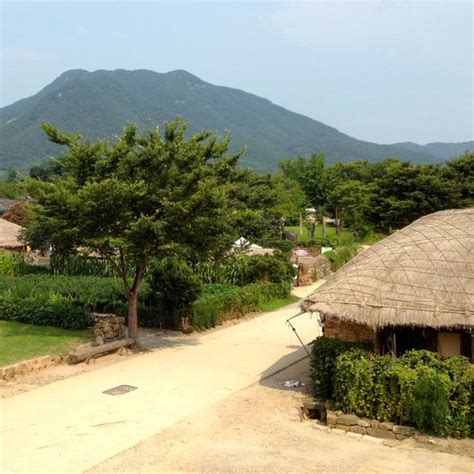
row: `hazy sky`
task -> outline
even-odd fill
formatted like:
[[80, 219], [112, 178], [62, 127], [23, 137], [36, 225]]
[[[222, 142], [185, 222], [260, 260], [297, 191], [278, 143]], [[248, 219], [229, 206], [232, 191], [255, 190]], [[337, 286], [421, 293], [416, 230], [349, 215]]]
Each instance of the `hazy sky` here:
[[144, 68], [162, 72], [183, 68], [211, 83], [238, 88], [265, 97], [278, 104], [321, 121], [357, 138], [383, 143], [402, 141], [464, 141], [473, 139], [473, 6], [471, 2], [382, 1], [358, 2], [333, 2], [180, 2], [68, 2], [2, 2], [1, 23], [1, 106], [35, 93], [64, 71], [73, 68], [88, 69]]

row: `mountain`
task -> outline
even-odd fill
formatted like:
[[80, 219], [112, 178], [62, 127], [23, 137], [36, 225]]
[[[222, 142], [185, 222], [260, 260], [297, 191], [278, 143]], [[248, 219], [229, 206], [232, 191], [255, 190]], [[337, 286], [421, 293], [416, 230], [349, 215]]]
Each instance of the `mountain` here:
[[241, 163], [258, 171], [274, 171], [280, 159], [304, 154], [324, 152], [328, 162], [361, 160], [376, 161], [391, 157], [418, 162], [438, 162], [458, 155], [467, 150], [474, 150], [474, 142], [459, 144], [436, 143], [424, 146], [408, 143], [381, 145], [355, 139], [325, 124], [285, 109], [261, 97], [236, 89], [212, 85], [185, 71], [179, 70], [162, 74], [146, 70], [87, 71], [83, 70], [72, 70], [64, 73], [35, 95], [0, 109], [0, 171], [13, 167], [25, 172], [32, 166], [59, 152], [60, 148], [48, 141], [39, 126], [42, 121], [49, 121], [64, 131], [79, 132], [89, 139], [111, 138], [120, 132], [127, 122], [136, 122], [143, 128], [149, 128], [180, 115], [189, 122], [190, 131], [210, 129], [219, 133], [229, 130], [232, 136], [232, 150], [247, 147]]

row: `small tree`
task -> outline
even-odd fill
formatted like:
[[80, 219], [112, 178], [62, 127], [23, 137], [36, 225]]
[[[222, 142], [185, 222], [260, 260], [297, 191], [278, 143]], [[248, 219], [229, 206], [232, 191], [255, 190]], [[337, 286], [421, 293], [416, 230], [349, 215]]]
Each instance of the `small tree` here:
[[122, 279], [128, 302], [128, 316], [129, 336], [136, 341], [138, 335], [137, 302], [146, 269], [151, 259], [172, 254], [181, 254], [188, 258], [221, 252], [227, 248], [232, 239], [228, 207], [228, 196], [240, 154], [226, 155], [230, 138], [219, 139], [207, 131], [185, 138], [186, 125], [178, 119], [165, 125], [163, 134], [157, 129], [140, 135], [135, 125], [128, 125], [117, 141], [110, 143], [106, 141], [90, 142], [77, 135], [64, 133], [47, 123], [42, 126], [51, 141], [68, 147], [66, 154], [60, 158], [62, 173], [50, 175], [44, 180], [32, 177], [27, 180], [27, 191], [35, 200], [33, 216], [24, 233], [24, 239], [37, 249], [51, 245], [56, 253], [64, 255], [74, 254], [79, 250], [97, 254], [113, 263]]

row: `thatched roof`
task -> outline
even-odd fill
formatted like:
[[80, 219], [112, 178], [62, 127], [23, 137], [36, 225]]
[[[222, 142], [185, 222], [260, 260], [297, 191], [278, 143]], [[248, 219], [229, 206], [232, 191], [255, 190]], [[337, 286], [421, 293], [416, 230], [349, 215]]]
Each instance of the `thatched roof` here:
[[0, 212], [4, 211], [8, 211], [10, 209], [14, 206], [20, 203], [22, 201], [14, 200], [10, 199], [0, 198]]
[[385, 239], [364, 250], [329, 278], [327, 282], [302, 302], [303, 309], [348, 321], [353, 321], [376, 327], [395, 325], [410, 325], [437, 327], [474, 327], [474, 209], [440, 211], [423, 217]]
[[12, 223], [0, 218], [0, 248], [11, 248], [15, 249], [24, 247], [26, 245], [19, 241], [19, 235], [22, 228], [19, 225]]

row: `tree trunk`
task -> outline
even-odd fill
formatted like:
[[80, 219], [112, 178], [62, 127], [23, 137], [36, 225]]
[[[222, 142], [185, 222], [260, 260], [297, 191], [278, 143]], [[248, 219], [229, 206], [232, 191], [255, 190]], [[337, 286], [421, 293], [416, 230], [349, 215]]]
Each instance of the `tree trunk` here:
[[133, 339], [137, 344], [138, 340], [138, 324], [137, 307], [138, 293], [131, 291], [128, 295], [128, 333], [129, 337]]

